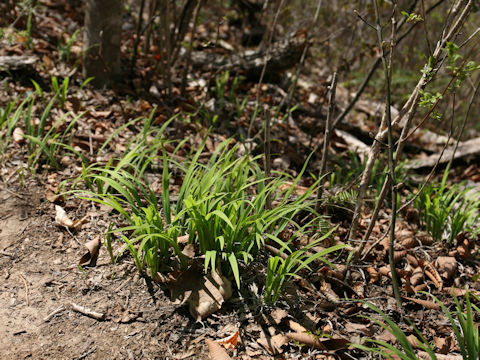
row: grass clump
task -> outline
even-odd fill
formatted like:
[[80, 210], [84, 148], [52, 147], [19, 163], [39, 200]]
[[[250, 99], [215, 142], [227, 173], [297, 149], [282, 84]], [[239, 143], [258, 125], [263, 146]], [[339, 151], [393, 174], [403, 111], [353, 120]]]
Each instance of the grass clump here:
[[[204, 259], [205, 272], [221, 268], [222, 274], [235, 278], [236, 286], [240, 287], [242, 269], [260, 254], [267, 241], [281, 245], [279, 254], [286, 253], [286, 260], [275, 257], [269, 263], [266, 288], [268, 301], [276, 301], [280, 290], [284, 283], [312, 261], [323, 258], [328, 252], [338, 250], [338, 246], [308, 257], [306, 252], [332, 233], [328, 233], [302, 250], [292, 250], [291, 241], [283, 242], [278, 235], [289, 225], [295, 227], [297, 234], [304, 233], [312, 226], [317, 226], [321, 218], [313, 212], [318, 181], [303, 194], [296, 197], [293, 192], [305, 171], [306, 165], [295, 179], [280, 173], [274, 178], [267, 178], [258, 164], [259, 159], [246, 156], [236, 157], [237, 147], [226, 141], [218, 145], [215, 151], [205, 164], [199, 160], [205, 143], [187, 160], [180, 161], [175, 153], [167, 155], [159, 132], [155, 138], [159, 140], [156, 148], [142, 138], [131, 145], [125, 156], [104, 166], [93, 166], [84, 169], [82, 177], [89, 191], [83, 197], [109, 206], [119, 213], [124, 224], [111, 227], [110, 233], [120, 233], [138, 268], [143, 273], [147, 267], [152, 275], [159, 270], [161, 263], [168, 263], [173, 254], [185, 266], [185, 260], [178, 243], [178, 236], [188, 236], [188, 243], [193, 244], [198, 255]], [[146, 179], [147, 165], [155, 162], [161, 166], [161, 196], [150, 187]], [[181, 174], [182, 182], [174, 197], [170, 192], [170, 179], [173, 173]], [[309, 224], [302, 224], [298, 219], [300, 214], [310, 214]], [[274, 206], [268, 208], [267, 199], [271, 200]], [[111, 249], [111, 243], [106, 246]]]
[[447, 185], [448, 167], [447, 167], [440, 183], [430, 183], [426, 185], [421, 193], [414, 201], [414, 206], [419, 210], [421, 221], [436, 242], [445, 239], [450, 243], [454, 241], [459, 233], [463, 231], [477, 234], [480, 229], [476, 225], [480, 216], [478, 211], [480, 204], [480, 197], [473, 197], [468, 193], [471, 189], [466, 187], [462, 184]]

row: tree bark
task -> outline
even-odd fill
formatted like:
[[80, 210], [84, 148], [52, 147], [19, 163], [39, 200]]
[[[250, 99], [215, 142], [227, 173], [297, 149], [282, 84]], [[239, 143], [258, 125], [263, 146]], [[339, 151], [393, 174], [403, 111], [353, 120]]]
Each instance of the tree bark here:
[[97, 87], [101, 88], [107, 86], [111, 86], [121, 78], [120, 57], [121, 33], [121, 28], [123, 0], [86, 0], [85, 28], [85, 47], [83, 73], [84, 77], [94, 77], [92, 84]]

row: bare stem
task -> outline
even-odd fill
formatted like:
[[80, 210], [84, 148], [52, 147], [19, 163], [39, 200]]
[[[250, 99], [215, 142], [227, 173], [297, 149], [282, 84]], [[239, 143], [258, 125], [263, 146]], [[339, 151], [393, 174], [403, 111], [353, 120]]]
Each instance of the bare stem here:
[[[330, 133], [331, 127], [332, 118], [335, 106], [335, 96], [337, 80], [337, 72], [334, 72], [331, 83], [330, 88], [329, 104], [328, 109], [326, 122], [325, 133], [323, 144], [323, 148], [321, 164], [319, 172], [319, 179], [321, 179], [324, 175], [328, 158], [328, 148], [330, 140], [331, 132]], [[320, 202], [323, 187], [320, 185], [317, 194], [317, 202], [315, 207], [315, 211], [319, 212]]]
[[[388, 250], [390, 270], [392, 277], [392, 283], [397, 306], [401, 310], [402, 302], [400, 295], [400, 290], [398, 276], [396, 270], [394, 258], [395, 228], [397, 201], [397, 191], [395, 175], [394, 150], [394, 145], [392, 123], [390, 106], [391, 106], [390, 76], [389, 65], [384, 49], [382, 31], [379, 14], [377, 0], [372, 0], [374, 4], [376, 17], [376, 24], [378, 43], [381, 50], [381, 54], [384, 71], [385, 81], [386, 99], [385, 110], [386, 116], [388, 144], [388, 151], [389, 175], [391, 184], [392, 206], [392, 210], [390, 230], [389, 252]], [[393, 14], [392, 19], [392, 27], [395, 28], [395, 20]], [[394, 35], [394, 31], [392, 31], [392, 47], [393, 49]], [[397, 7], [394, 4], [394, 9]]]
[[[270, 110], [266, 108], [265, 113], [265, 137], [264, 141], [265, 141], [264, 145], [265, 153], [265, 176], [268, 182], [270, 181], [271, 175], [271, 153], [270, 148], [271, 142], [270, 144], [271, 138], [271, 117]], [[270, 193], [266, 200], [266, 208], [271, 210], [272, 206]]]

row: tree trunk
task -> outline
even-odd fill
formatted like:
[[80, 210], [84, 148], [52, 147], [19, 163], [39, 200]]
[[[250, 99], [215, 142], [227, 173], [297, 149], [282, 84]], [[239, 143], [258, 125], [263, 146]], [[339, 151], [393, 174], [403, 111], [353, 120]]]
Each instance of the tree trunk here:
[[83, 72], [84, 77], [92, 77], [96, 78], [91, 82], [97, 87], [111, 86], [121, 78], [120, 64], [121, 24], [122, 16], [123, 0], [86, 0], [85, 30], [85, 50]]

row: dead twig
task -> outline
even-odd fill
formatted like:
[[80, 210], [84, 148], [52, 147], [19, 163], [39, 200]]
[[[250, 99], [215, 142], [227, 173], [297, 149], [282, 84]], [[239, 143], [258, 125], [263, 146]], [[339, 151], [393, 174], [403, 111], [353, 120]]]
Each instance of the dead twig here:
[[0, 250], [0, 255], [2, 255], [12, 258], [15, 256], [11, 253], [7, 252], [3, 250]]
[[[319, 172], [319, 179], [321, 179], [325, 172], [327, 160], [328, 160], [328, 147], [330, 142], [331, 130], [331, 122], [335, 106], [335, 97], [337, 78], [337, 72], [334, 72], [331, 83], [330, 88], [329, 105], [327, 115], [325, 130], [325, 134], [323, 144], [323, 148], [321, 164]], [[319, 212], [320, 205], [320, 201], [322, 193], [322, 186], [319, 186], [317, 194], [317, 202], [315, 206], [315, 211]]]
[[74, 303], [71, 303], [72, 309], [73, 310], [89, 317], [93, 318], [97, 320], [104, 320], [105, 318], [105, 314], [97, 312], [94, 311], [85, 307], [78, 305]]
[[25, 295], [26, 305], [29, 306], [29, 288], [25, 278], [24, 278], [22, 274], [19, 274], [19, 276], [22, 280], [24, 284], [25, 288]]
[[[264, 144], [265, 158], [264, 156], [265, 164], [265, 177], [269, 183], [271, 176], [271, 117], [270, 110], [266, 108], [265, 113], [265, 129]], [[268, 210], [272, 209], [272, 198], [270, 192], [267, 197], [265, 206]]]
[[[380, 22], [380, 17], [377, 0], [373, 0], [375, 10], [378, 45], [381, 50], [382, 63], [384, 67], [385, 84], [386, 95], [385, 110], [387, 126], [388, 148], [388, 164], [390, 181], [391, 185], [392, 203], [391, 229], [390, 233], [389, 250], [388, 252], [390, 269], [392, 276], [392, 284], [397, 306], [401, 310], [402, 302], [400, 292], [399, 281], [395, 266], [394, 255], [395, 231], [397, 200], [397, 191], [395, 175], [394, 146], [391, 111], [391, 78], [392, 56], [390, 56], [390, 62], [387, 58], [384, 48], [382, 30]], [[390, 55], [392, 55], [395, 47], [395, 34], [396, 30], [395, 17], [396, 3], [393, 7], [392, 23], [391, 50]]]
[[57, 308], [54, 310], [44, 318], [44, 322], [48, 322], [56, 315], [62, 312], [66, 309], [64, 305], [61, 305], [61, 306]]

